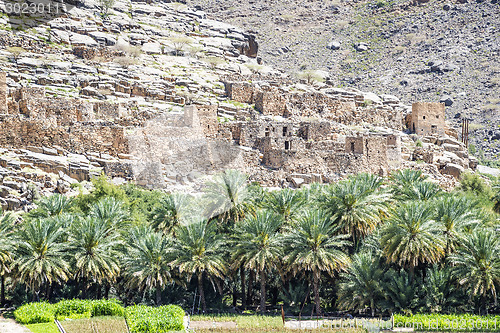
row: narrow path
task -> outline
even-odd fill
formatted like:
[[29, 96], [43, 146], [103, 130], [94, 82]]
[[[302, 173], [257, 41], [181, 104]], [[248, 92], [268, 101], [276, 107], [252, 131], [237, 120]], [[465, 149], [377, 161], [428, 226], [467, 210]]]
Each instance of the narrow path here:
[[2, 317], [0, 317], [0, 333], [31, 333], [31, 331], [15, 322], [13, 319], [5, 319]]

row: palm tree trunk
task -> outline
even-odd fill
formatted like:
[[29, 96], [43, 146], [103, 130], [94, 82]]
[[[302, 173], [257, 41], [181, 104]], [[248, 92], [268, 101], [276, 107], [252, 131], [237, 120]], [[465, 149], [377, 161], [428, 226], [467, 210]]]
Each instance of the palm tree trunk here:
[[266, 277], [266, 274], [264, 269], [263, 268], [260, 272], [260, 294], [261, 292], [260, 299], [260, 309], [261, 313], [264, 313], [266, 310], [266, 285], [265, 281]]
[[159, 306], [161, 305], [161, 289], [158, 285], [156, 288], [156, 305]]
[[242, 301], [242, 307], [246, 310], [246, 302], [245, 283], [245, 273], [243, 265], [240, 268], [240, 276]]
[[3, 306], [5, 303], [5, 277], [2, 275], [0, 278], [0, 306]]
[[319, 272], [315, 271], [317, 270], [315, 268], [313, 271], [313, 286], [315, 302], [316, 314], [318, 316], [320, 316], [321, 312], [320, 304], [319, 285]]
[[370, 301], [371, 315], [373, 318], [375, 315], [374, 301], [373, 296]]
[[255, 274], [253, 270], [250, 270], [249, 277], [246, 301], [247, 301], [247, 305], [251, 305], [253, 300], [253, 296], [252, 293], [253, 289], [253, 285]]
[[202, 277], [202, 273], [199, 273], [198, 276], [198, 285], [200, 297], [201, 298], [202, 308], [203, 313], [206, 313], [206, 304], [204, 292], [203, 285]]

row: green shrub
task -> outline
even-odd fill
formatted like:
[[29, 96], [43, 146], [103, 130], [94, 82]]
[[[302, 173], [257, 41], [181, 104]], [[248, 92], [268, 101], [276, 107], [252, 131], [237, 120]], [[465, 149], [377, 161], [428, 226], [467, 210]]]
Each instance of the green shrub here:
[[152, 307], [137, 305], [126, 308], [126, 319], [131, 333], [153, 332], [160, 333], [174, 331], [180, 331], [184, 329], [183, 319], [185, 312], [178, 306], [172, 305], [156, 307]]
[[25, 325], [28, 324], [45, 323], [54, 321], [55, 310], [54, 305], [44, 302], [40, 302], [36, 303], [29, 303], [22, 306], [15, 310], [14, 313], [15, 320], [20, 323]]
[[55, 314], [57, 318], [68, 318], [72, 319], [89, 318], [91, 317], [92, 307], [92, 301], [86, 300], [72, 299], [74, 300], [63, 300], [59, 302], [55, 305]]
[[125, 310], [119, 302], [115, 300], [106, 300], [98, 300], [92, 301], [92, 309], [91, 313], [92, 317], [103, 316], [119, 316], [123, 317], [125, 314]]
[[410, 316], [396, 315], [394, 317], [394, 326], [397, 328], [408, 327], [413, 327], [415, 331], [463, 331], [476, 332], [499, 331], [498, 323], [500, 323], [500, 316], [482, 316], [467, 314], [454, 315], [434, 314], [418, 314]]

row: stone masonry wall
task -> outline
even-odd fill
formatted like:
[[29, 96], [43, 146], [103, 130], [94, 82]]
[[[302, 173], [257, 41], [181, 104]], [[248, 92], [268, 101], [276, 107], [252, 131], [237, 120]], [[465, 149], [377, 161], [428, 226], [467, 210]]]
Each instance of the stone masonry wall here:
[[436, 134], [441, 136], [445, 134], [446, 125], [445, 124], [445, 105], [442, 103], [428, 103], [421, 102], [412, 104], [411, 123], [410, 130], [420, 136]]
[[6, 77], [6, 73], [4, 72], [0, 72], [0, 114], [8, 114], [7, 97], [7, 92]]

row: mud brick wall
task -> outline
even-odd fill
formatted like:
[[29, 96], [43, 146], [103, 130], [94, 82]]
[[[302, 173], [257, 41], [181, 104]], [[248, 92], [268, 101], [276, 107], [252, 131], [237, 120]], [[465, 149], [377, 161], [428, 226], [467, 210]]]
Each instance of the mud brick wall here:
[[298, 135], [305, 140], [314, 140], [314, 141], [327, 139], [330, 135], [332, 128], [330, 122], [304, 122], [300, 124]]
[[6, 73], [4, 72], [0, 72], [0, 114], [7, 114], [8, 112], [7, 97], [7, 94]]
[[255, 89], [253, 84], [248, 82], [231, 82], [227, 81], [229, 82], [224, 82], [226, 94], [230, 99], [242, 103], [253, 104], [255, 101], [255, 97], [256, 97], [254, 93]]
[[91, 103], [76, 99], [52, 98], [43, 98], [41, 99], [24, 99], [19, 102], [19, 112], [31, 118], [43, 119], [55, 117], [59, 126], [65, 126], [77, 121], [90, 121], [94, 119], [93, 107]]
[[285, 93], [279, 89], [273, 87], [266, 90], [256, 92], [255, 103], [255, 108], [260, 112], [265, 115], [285, 116], [286, 110], [286, 106], [287, 102]]
[[13, 99], [14, 100], [18, 102], [22, 100], [28, 100], [45, 98], [45, 88], [41, 87], [37, 87], [25, 88], [24, 87], [11, 91], [10, 95]]
[[121, 118], [125, 114], [125, 110], [122, 105], [118, 103], [100, 102], [95, 102], [93, 105], [93, 110], [96, 115], [97, 119], [106, 120], [113, 120]]
[[420, 102], [412, 104], [411, 123], [410, 128], [412, 132], [420, 136], [436, 134], [441, 136], [445, 134], [446, 125], [445, 124], [445, 107], [444, 103], [428, 103]]
[[111, 177], [121, 177], [126, 179], [129, 180], [133, 179], [134, 175], [132, 163], [130, 162], [106, 162], [104, 168], [105, 174]]
[[217, 135], [219, 127], [217, 116], [217, 112], [218, 106], [214, 104], [215, 105], [197, 105], [196, 107], [198, 112], [198, 116], [201, 126], [206, 137], [211, 138], [215, 138]]

